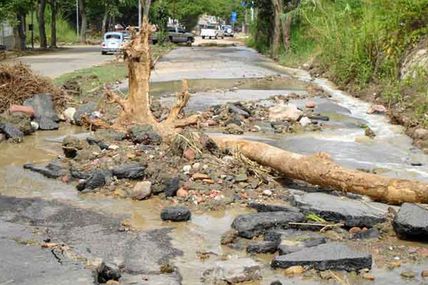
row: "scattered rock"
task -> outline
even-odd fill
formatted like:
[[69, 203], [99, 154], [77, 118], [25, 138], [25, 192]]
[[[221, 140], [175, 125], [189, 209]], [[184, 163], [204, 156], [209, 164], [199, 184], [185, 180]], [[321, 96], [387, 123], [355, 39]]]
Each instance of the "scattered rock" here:
[[371, 227], [377, 224], [385, 221], [388, 209], [388, 206], [384, 204], [371, 202], [365, 202], [358, 200], [342, 197], [335, 196], [323, 193], [306, 193], [302, 195], [294, 195], [293, 197], [295, 205], [300, 208], [303, 212], [308, 213], [313, 212], [328, 221], [339, 222], [344, 222], [346, 227]]
[[428, 278], [428, 270], [424, 270], [421, 272], [421, 276], [424, 278]]
[[392, 224], [395, 231], [398, 236], [402, 239], [415, 240], [428, 241], [428, 210], [419, 205], [408, 203], [404, 203], [395, 217]]
[[77, 190], [81, 191], [82, 192], [86, 190], [93, 190], [102, 187], [106, 184], [106, 176], [105, 171], [99, 170], [95, 170], [90, 176], [87, 180], [80, 183], [76, 186]]
[[369, 109], [367, 113], [370, 114], [383, 114], [387, 112], [387, 110], [385, 106], [381, 105], [372, 105]]
[[302, 117], [299, 121], [300, 125], [303, 127], [305, 127], [311, 124], [313, 122], [307, 117]]
[[313, 247], [322, 244], [326, 243], [326, 239], [322, 236], [316, 233], [310, 232], [298, 231], [294, 231], [287, 234], [284, 231], [281, 235], [281, 240], [278, 246], [279, 254], [283, 255], [299, 251], [305, 248]]
[[132, 194], [132, 198], [139, 200], [143, 200], [148, 198], [151, 194], [151, 187], [152, 183], [149, 181], [141, 181], [143, 182], [139, 182], [134, 186]]
[[412, 271], [404, 271], [400, 273], [401, 276], [406, 279], [412, 279], [416, 277], [416, 273]]
[[71, 122], [69, 123], [74, 123], [74, 116], [76, 112], [76, 108], [70, 107], [68, 108], [67, 109], [63, 111], [63, 115], [66, 121]]
[[130, 163], [114, 168], [111, 173], [119, 179], [134, 179], [132, 180], [144, 178], [144, 175], [145, 167], [138, 163]]
[[241, 105], [235, 104], [229, 104], [228, 107], [229, 112], [235, 114], [242, 116], [246, 118], [249, 118], [251, 116], [249, 112], [249, 111], [242, 109], [245, 108]]
[[418, 140], [428, 140], [428, 129], [420, 128], [418, 128], [413, 131], [413, 137]]
[[305, 107], [307, 108], [311, 108], [311, 109], [316, 107], [316, 103], [313, 101], [308, 101], [305, 103]]
[[102, 283], [106, 283], [110, 281], [118, 281], [121, 277], [120, 269], [116, 266], [112, 264], [103, 264], [103, 266], [99, 269], [98, 274], [98, 282], [102, 284]]
[[162, 142], [162, 137], [155, 131], [151, 125], [136, 125], [132, 127], [131, 127], [129, 131], [129, 135], [134, 144], [153, 145], [160, 145]]
[[45, 176], [45, 177], [55, 179], [63, 176], [67, 174], [67, 171], [60, 162], [56, 161], [54, 161], [45, 166], [39, 166], [32, 164], [26, 164], [22, 167], [26, 169], [39, 173]]
[[375, 280], [375, 276], [373, 274], [367, 273], [363, 273], [362, 276], [362, 278], [368, 280], [373, 281]]
[[370, 254], [358, 252], [343, 244], [334, 242], [333, 243], [322, 244], [317, 246], [304, 249], [290, 254], [277, 256], [272, 262], [272, 266], [275, 268], [286, 268], [297, 265], [306, 266], [319, 270], [336, 270], [357, 271], [366, 268], [371, 268], [372, 264], [372, 257]]
[[265, 190], [261, 193], [265, 196], [268, 196], [269, 197], [273, 195], [273, 192], [271, 190], [267, 189]]
[[224, 245], [230, 244], [234, 242], [238, 236], [238, 232], [235, 230], [228, 230], [228, 231], [224, 233], [221, 237], [221, 244]]
[[365, 136], [366, 136], [372, 139], [376, 137], [376, 135], [374, 131], [371, 128], [367, 127], [365, 129]]
[[239, 236], [246, 238], [252, 238], [274, 227], [288, 227], [288, 222], [302, 222], [304, 219], [304, 215], [300, 213], [286, 212], [268, 212], [264, 213], [260, 213], [241, 215], [235, 218], [232, 224], [232, 228], [238, 231]]
[[291, 276], [303, 274], [305, 270], [303, 266], [292, 266], [286, 269], [285, 268], [284, 274], [288, 276]]
[[375, 228], [369, 228], [371, 229], [360, 230], [362, 231], [352, 234], [352, 239], [374, 239], [379, 238], [380, 234], [380, 232]]
[[261, 273], [261, 268], [259, 264], [253, 260], [249, 258], [238, 258], [224, 261], [220, 261], [216, 262], [214, 266], [206, 270], [202, 275], [202, 281], [206, 284], [214, 284], [212, 285], [228, 283], [229, 284], [233, 284], [250, 281], [258, 280], [262, 278]]
[[16, 127], [13, 125], [9, 123], [0, 123], [0, 132], [4, 133], [7, 139], [9, 139], [13, 142], [17, 142], [16, 143], [22, 142], [24, 135], [24, 133]]
[[96, 145], [102, 150], [109, 149], [109, 145], [103, 141], [92, 137], [87, 137], [87, 142], [91, 145]]
[[301, 211], [298, 208], [286, 205], [268, 204], [261, 203], [255, 202], [249, 202], [248, 205], [248, 207], [252, 208], [257, 210], [257, 212], [280, 212], [278, 211], [287, 212], [293, 212], [298, 213]]
[[278, 242], [274, 241], [259, 241], [250, 244], [247, 246], [246, 251], [249, 253], [275, 253], [277, 250], [278, 246]]
[[192, 179], [196, 181], [197, 180], [211, 179], [210, 178], [208, 175], [201, 173], [196, 173], [192, 175]]
[[283, 283], [282, 283], [278, 280], [276, 280], [270, 283], [272, 284], [269, 285], [283, 285]]
[[297, 122], [302, 115], [304, 113], [298, 109], [296, 105], [292, 104], [280, 104], [273, 107], [269, 108], [269, 119], [272, 121], [277, 121], [284, 120], [292, 122]]
[[225, 133], [230, 134], [240, 135], [244, 133], [244, 131], [241, 127], [234, 123], [231, 123], [227, 125], [224, 130]]
[[183, 153], [183, 157], [185, 158], [189, 161], [193, 161], [196, 157], [196, 153], [195, 152], [192, 148], [186, 148]]
[[175, 177], [173, 178], [168, 180], [166, 184], [166, 186], [163, 192], [164, 192], [166, 197], [172, 197], [176, 196], [178, 189], [179, 191], [180, 185], [180, 181], [179, 177]]
[[177, 191], [176, 195], [177, 197], [186, 198], [188, 195], [188, 191], [183, 188], [181, 188]]
[[234, 178], [236, 182], [246, 182], [248, 180], [248, 176], [244, 173], [243, 174], [239, 174], [234, 177], [236, 178]]
[[167, 207], [162, 210], [161, 215], [161, 219], [165, 221], [171, 221], [178, 222], [190, 220], [191, 216], [191, 213], [189, 209], [185, 207], [181, 206], [170, 206], [172, 207]]
[[89, 116], [98, 109], [96, 103], [92, 102], [89, 103], [80, 105], [77, 109], [73, 116], [73, 120], [76, 125], [81, 125], [83, 124], [82, 119], [85, 116]]
[[58, 129], [59, 125], [58, 122], [59, 118], [55, 111], [54, 106], [52, 99], [52, 94], [36, 94], [31, 98], [24, 101], [24, 106], [29, 106], [33, 108], [35, 112], [35, 120], [39, 125], [40, 130], [53, 130]]

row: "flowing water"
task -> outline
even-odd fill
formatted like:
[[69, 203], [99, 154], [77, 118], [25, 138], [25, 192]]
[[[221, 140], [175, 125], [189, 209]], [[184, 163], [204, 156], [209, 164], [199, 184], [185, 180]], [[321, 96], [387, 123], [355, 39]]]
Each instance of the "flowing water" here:
[[[79, 195], [73, 186], [45, 178], [40, 175], [23, 170], [22, 165], [29, 162], [36, 163], [50, 161], [62, 152], [59, 143], [64, 135], [72, 134], [82, 136], [87, 135], [83, 129], [63, 125], [59, 131], [49, 132], [40, 132], [25, 138], [24, 143], [16, 145], [5, 143], [0, 144], [0, 194], [23, 198], [32, 197], [60, 201], [74, 206], [92, 210], [110, 215], [127, 216], [133, 227], [143, 231], [165, 227], [174, 227], [171, 236], [174, 247], [183, 251], [183, 255], [175, 258], [174, 263], [178, 268], [183, 277], [183, 284], [200, 284], [200, 273], [216, 260], [212, 257], [204, 261], [198, 258], [197, 252], [215, 255], [231, 255], [246, 256], [245, 252], [233, 250], [220, 245], [220, 236], [229, 229], [232, 221], [237, 215], [250, 211], [245, 208], [237, 207], [223, 211], [209, 212], [193, 212], [191, 222], [177, 224], [163, 223], [159, 217], [163, 202], [156, 198], [140, 202], [102, 197], [96, 194]], [[335, 90], [327, 81], [317, 79], [316, 83], [320, 84], [333, 97], [329, 98], [316, 98], [318, 112], [330, 116], [331, 120], [327, 123], [323, 131], [291, 135], [252, 135], [249, 139], [262, 140], [282, 148], [304, 154], [320, 151], [328, 152], [340, 163], [352, 168], [381, 169], [384, 175], [428, 181], [428, 156], [412, 146], [410, 138], [404, 135], [402, 127], [390, 125], [385, 116], [367, 114], [368, 104]], [[305, 82], [309, 77], [305, 74], [298, 74], [299, 80], [293, 79], [286, 75], [272, 80], [260, 80], [264, 76], [273, 76], [284, 70], [264, 59], [256, 69], [252, 64], [251, 79], [241, 76], [243, 66], [232, 65], [226, 75], [218, 70], [211, 73], [202, 72], [201, 77], [209, 75], [211, 79], [196, 78], [189, 82], [193, 96], [189, 103], [189, 109], [200, 110], [212, 105], [243, 100], [262, 100], [274, 95], [286, 95], [292, 93], [305, 93]], [[180, 79], [168, 74], [169, 66], [166, 59], [166, 67], [154, 73], [155, 81], [152, 86], [152, 95], [160, 97], [167, 104], [171, 103], [173, 93], [179, 91], [181, 86]], [[402, 280], [399, 275], [402, 270], [409, 268], [417, 272], [428, 267], [428, 262], [416, 265], [404, 265], [400, 269], [388, 271], [374, 266], [373, 273], [377, 278], [375, 284], [399, 284]], [[267, 284], [276, 279], [284, 279], [283, 271], [272, 271], [269, 266], [270, 255], [254, 257], [263, 263], [264, 279], [251, 284]], [[287, 284], [317, 284], [321, 282], [297, 277], [287, 279]], [[361, 123], [370, 126], [378, 136], [373, 140], [365, 139]], [[350, 284], [359, 283], [374, 284], [372, 281], [356, 281], [350, 276]], [[419, 277], [405, 284], [423, 284]], [[182, 72], [188, 75], [195, 74], [193, 70], [187, 69]], [[241, 52], [246, 57], [249, 52], [245, 49]], [[295, 100], [296, 105], [304, 104], [303, 101]], [[411, 166], [417, 162], [423, 166]], [[211, 63], [210, 70], [217, 65]], [[224, 56], [217, 52], [216, 57]], [[396, 245], [402, 242], [393, 241]], [[242, 65], [249, 65], [246, 61]]]

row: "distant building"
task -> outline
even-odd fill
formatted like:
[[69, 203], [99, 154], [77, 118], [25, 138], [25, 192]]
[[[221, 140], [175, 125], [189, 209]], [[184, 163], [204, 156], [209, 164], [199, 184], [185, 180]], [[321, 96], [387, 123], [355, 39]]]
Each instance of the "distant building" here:
[[0, 45], [2, 45], [6, 46], [7, 49], [12, 49], [14, 46], [14, 38], [13, 29], [7, 22], [3, 22], [1, 23], [0, 24]]

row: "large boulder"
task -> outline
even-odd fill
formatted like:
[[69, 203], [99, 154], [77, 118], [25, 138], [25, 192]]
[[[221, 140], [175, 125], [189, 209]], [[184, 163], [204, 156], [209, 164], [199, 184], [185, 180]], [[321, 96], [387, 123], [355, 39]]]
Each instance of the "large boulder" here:
[[261, 213], [258, 213], [241, 215], [235, 218], [232, 224], [232, 228], [238, 232], [239, 236], [250, 239], [263, 233], [272, 228], [287, 228], [290, 222], [301, 222], [305, 219], [304, 215], [300, 213], [288, 212], [265, 212]]
[[31, 98], [24, 101], [24, 106], [29, 106], [33, 108], [35, 112], [35, 121], [39, 124], [39, 129], [44, 130], [53, 130], [58, 129], [59, 125], [59, 118], [54, 108], [54, 105], [51, 94], [45, 93], [47, 94], [36, 94]]
[[251, 281], [258, 280], [262, 278], [261, 271], [261, 267], [258, 263], [253, 260], [249, 258], [238, 258], [224, 261], [220, 261], [216, 262], [214, 266], [210, 268], [203, 272], [202, 277], [203, 284], [217, 285], [218, 284], [234, 284], [238, 283]]
[[386, 220], [386, 215], [388, 211], [388, 205], [379, 203], [369, 202], [321, 193], [306, 193], [302, 195], [294, 195], [293, 198], [295, 206], [299, 207], [304, 213], [315, 213], [328, 221], [337, 222], [343, 222], [348, 227], [371, 227]]
[[399, 237], [403, 239], [414, 240], [418, 240], [428, 242], [428, 210], [419, 205], [408, 203], [404, 203], [401, 207], [399, 211], [393, 221], [393, 227], [396, 233]]
[[317, 246], [308, 248], [292, 253], [275, 257], [271, 265], [275, 268], [287, 268], [293, 266], [307, 266], [319, 270], [337, 270], [356, 271], [367, 268], [370, 269], [372, 265], [372, 256], [367, 253], [356, 251], [344, 244], [343, 243], [332, 243], [322, 244]]

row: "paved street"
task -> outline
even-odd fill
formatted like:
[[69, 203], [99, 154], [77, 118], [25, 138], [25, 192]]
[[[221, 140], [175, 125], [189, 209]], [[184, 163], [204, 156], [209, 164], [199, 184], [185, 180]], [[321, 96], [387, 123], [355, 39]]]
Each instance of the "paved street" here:
[[86, 68], [106, 62], [114, 58], [114, 55], [101, 55], [100, 48], [99, 46], [72, 46], [54, 52], [50, 52], [42, 54], [21, 57], [9, 60], [6, 62], [8, 63], [20, 61], [31, 66], [32, 69], [45, 76], [53, 78], [60, 76], [62, 74], [72, 72], [76, 70]]

